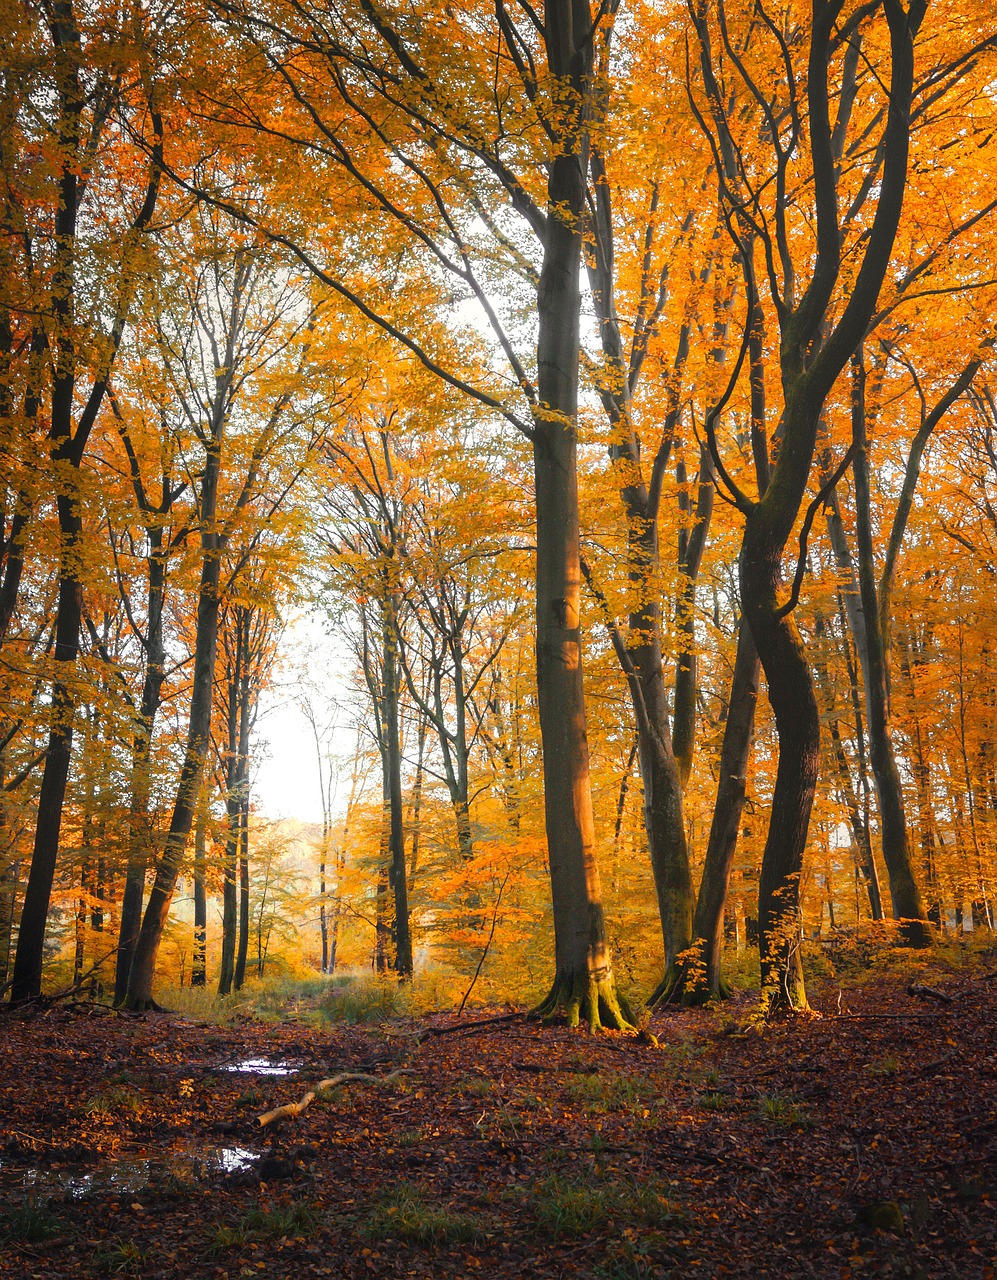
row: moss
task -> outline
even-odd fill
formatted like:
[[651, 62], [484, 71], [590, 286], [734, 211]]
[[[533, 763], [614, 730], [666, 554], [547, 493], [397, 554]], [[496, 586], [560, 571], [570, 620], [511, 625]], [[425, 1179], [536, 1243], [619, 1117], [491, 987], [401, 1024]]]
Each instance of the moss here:
[[902, 1211], [898, 1203], [894, 1201], [883, 1201], [869, 1204], [862, 1207], [858, 1210], [856, 1218], [858, 1222], [871, 1228], [898, 1234], [902, 1234], [905, 1228], [905, 1219]]
[[569, 1028], [577, 1028], [584, 1019], [592, 1033], [601, 1029], [633, 1031], [637, 1023], [626, 1001], [617, 990], [612, 972], [608, 971], [601, 977], [585, 972], [558, 972], [547, 996], [536, 1011], [546, 1025], [558, 1021], [563, 1017]]

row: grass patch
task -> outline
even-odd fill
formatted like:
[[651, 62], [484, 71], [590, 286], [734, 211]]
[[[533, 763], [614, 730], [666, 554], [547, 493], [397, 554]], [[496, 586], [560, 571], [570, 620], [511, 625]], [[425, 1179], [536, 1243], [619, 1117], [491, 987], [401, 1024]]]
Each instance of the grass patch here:
[[760, 1118], [781, 1127], [810, 1128], [812, 1123], [803, 1105], [796, 1100], [782, 1095], [775, 1094], [760, 1097], [758, 1110]]
[[106, 1085], [99, 1089], [85, 1101], [82, 1108], [85, 1115], [92, 1119], [106, 1119], [123, 1115], [136, 1115], [141, 1112], [143, 1103], [142, 1095], [132, 1085], [121, 1083]]
[[303, 1202], [295, 1202], [269, 1209], [256, 1208], [249, 1211], [234, 1224], [221, 1226], [216, 1229], [210, 1250], [215, 1254], [233, 1248], [238, 1248], [272, 1239], [305, 1239], [313, 1235], [318, 1227], [318, 1219], [312, 1208]]
[[319, 1014], [325, 1021], [350, 1025], [380, 1022], [388, 1018], [398, 1016], [403, 1012], [404, 996], [397, 981], [370, 977], [356, 979], [327, 991], [318, 1006]]
[[870, 1075], [881, 1077], [895, 1075], [901, 1070], [900, 1061], [895, 1055], [888, 1055], [866, 1065], [865, 1069]]
[[120, 1237], [103, 1245], [93, 1253], [92, 1260], [96, 1269], [104, 1274], [121, 1275], [141, 1272], [145, 1270], [151, 1256], [143, 1251], [135, 1241]]
[[478, 1221], [471, 1216], [452, 1211], [445, 1207], [427, 1203], [419, 1188], [405, 1183], [401, 1183], [384, 1195], [369, 1217], [367, 1225], [369, 1233], [376, 1238], [388, 1236], [425, 1246], [446, 1243], [470, 1243], [478, 1241], [482, 1234]]
[[47, 1205], [40, 1204], [30, 1197], [25, 1203], [0, 1215], [0, 1240], [36, 1243], [59, 1237], [66, 1229], [66, 1224], [51, 1212]]
[[726, 1094], [719, 1092], [707, 1092], [700, 1095], [697, 1100], [697, 1105], [700, 1109], [717, 1112], [729, 1110], [732, 1104], [732, 1099]]
[[644, 1077], [615, 1075], [585, 1075], [567, 1084], [566, 1089], [569, 1098], [582, 1106], [588, 1114], [643, 1110], [657, 1100], [654, 1082]]
[[493, 1082], [489, 1079], [478, 1076], [468, 1076], [459, 1081], [457, 1088], [462, 1096], [483, 1098], [489, 1095], [493, 1092]]
[[646, 1227], [661, 1227], [681, 1221], [682, 1215], [666, 1197], [664, 1185], [653, 1178], [639, 1185], [569, 1179], [559, 1175], [554, 1175], [534, 1184], [530, 1193], [538, 1226], [550, 1232], [555, 1240], [563, 1235], [580, 1235], [602, 1230], [617, 1230], [636, 1224]]

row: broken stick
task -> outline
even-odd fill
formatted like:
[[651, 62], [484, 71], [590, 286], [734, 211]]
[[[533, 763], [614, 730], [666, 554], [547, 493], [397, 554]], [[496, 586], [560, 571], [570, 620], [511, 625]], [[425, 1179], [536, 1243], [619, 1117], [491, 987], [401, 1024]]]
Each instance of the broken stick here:
[[405, 1074], [413, 1074], [413, 1069], [400, 1068], [383, 1076], [377, 1076], [361, 1072], [343, 1072], [321, 1081], [313, 1088], [307, 1091], [299, 1101], [281, 1105], [257, 1117], [258, 1124], [262, 1128], [280, 1119], [299, 1116], [319, 1094], [328, 1089], [350, 1081], [358, 1081], [379, 1084], [385, 1083]]

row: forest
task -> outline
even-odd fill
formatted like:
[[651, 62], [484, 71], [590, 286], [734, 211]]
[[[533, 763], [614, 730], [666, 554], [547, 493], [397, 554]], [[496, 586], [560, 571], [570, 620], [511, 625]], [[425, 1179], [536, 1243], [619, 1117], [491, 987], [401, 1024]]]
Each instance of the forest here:
[[[997, 23], [978, 0], [127, 0], [0, 0], [0, 992], [2, 1252], [11, 1275], [895, 1276], [993, 1276], [997, 875], [997, 359]], [[315, 821], [262, 802], [260, 781], [276, 768], [312, 787]]]

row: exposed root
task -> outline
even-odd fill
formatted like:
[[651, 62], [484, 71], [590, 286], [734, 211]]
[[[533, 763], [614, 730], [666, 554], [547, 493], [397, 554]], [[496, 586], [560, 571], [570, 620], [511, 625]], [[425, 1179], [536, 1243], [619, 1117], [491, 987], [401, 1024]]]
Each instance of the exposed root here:
[[713, 1001], [726, 999], [733, 994], [732, 988], [718, 971], [711, 975], [705, 954], [707, 943], [705, 939], [697, 938], [668, 964], [663, 978], [646, 1002], [649, 1009], [669, 1004], [691, 1007], [702, 1007]]
[[144, 998], [127, 998], [119, 1007], [128, 1012], [138, 1013], [147, 1012], [160, 1012], [164, 1013], [169, 1011], [155, 1001], [152, 997]]
[[627, 1002], [618, 992], [611, 971], [603, 969], [602, 976], [590, 972], [558, 973], [548, 994], [535, 1011], [546, 1025], [564, 1018], [569, 1028], [577, 1028], [584, 1019], [591, 1032], [605, 1030], [633, 1031], [636, 1026], [636, 1020]]

